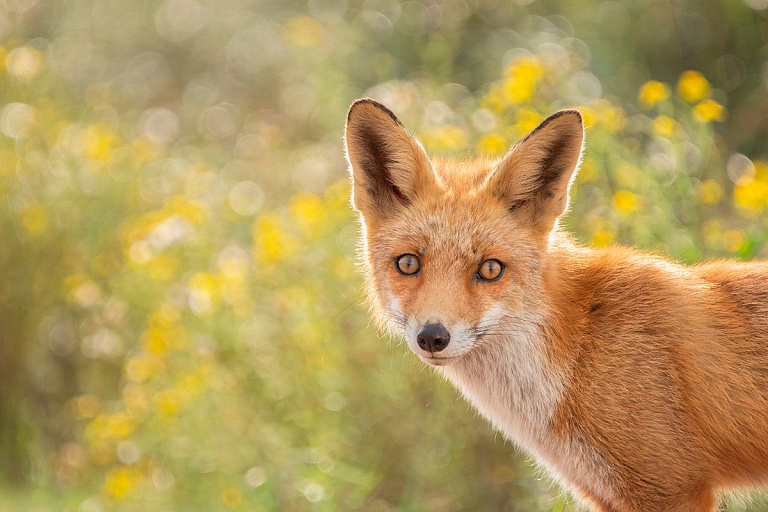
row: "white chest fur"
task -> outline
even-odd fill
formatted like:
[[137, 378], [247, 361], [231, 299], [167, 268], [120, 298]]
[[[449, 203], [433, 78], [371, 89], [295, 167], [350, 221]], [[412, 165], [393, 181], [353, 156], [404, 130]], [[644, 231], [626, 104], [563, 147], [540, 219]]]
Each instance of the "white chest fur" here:
[[555, 435], [551, 427], [552, 419], [567, 389], [568, 376], [548, 359], [544, 338], [536, 331], [517, 330], [514, 336], [481, 340], [479, 346], [456, 364], [441, 368], [444, 374], [494, 427], [529, 453], [563, 485], [574, 490], [573, 484], [593, 492], [598, 488], [604, 490], [612, 487], [609, 467], [598, 453], [583, 440]]

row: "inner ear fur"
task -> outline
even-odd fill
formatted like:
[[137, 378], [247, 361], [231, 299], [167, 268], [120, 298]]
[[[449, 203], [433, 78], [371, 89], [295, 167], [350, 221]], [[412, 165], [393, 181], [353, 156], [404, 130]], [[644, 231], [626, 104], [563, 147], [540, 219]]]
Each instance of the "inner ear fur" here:
[[567, 209], [570, 184], [580, 164], [584, 138], [584, 128], [582, 116], [577, 110], [561, 110], [545, 119], [530, 133], [510, 150], [490, 176], [488, 185], [491, 191], [506, 204], [509, 210], [527, 216], [534, 225], [544, 231], [549, 232], [557, 220]]
[[354, 101], [348, 113], [345, 137], [346, 152], [353, 184], [352, 200], [355, 207], [366, 216], [380, 216], [388, 214], [413, 202], [417, 196], [434, 182], [434, 175], [428, 158], [423, 148], [416, 138], [408, 132], [391, 110], [375, 100], [365, 98]]

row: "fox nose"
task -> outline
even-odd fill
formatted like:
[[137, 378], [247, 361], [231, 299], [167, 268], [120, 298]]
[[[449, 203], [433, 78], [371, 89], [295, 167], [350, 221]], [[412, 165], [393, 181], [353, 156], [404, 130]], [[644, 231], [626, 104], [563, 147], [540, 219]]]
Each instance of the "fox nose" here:
[[442, 324], [436, 323], [427, 323], [417, 332], [417, 343], [422, 350], [427, 350], [432, 353], [441, 351], [448, 346], [450, 339], [450, 334]]

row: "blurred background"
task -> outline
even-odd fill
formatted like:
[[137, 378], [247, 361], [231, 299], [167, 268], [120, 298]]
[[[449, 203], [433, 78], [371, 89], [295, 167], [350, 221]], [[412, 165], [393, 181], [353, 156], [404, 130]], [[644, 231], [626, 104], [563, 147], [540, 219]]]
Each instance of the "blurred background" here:
[[[378, 336], [368, 318], [355, 261], [357, 226], [350, 210], [342, 138], [346, 109], [356, 97], [373, 96], [389, 105], [434, 155], [500, 154], [557, 107], [581, 107], [588, 125], [587, 151], [566, 225], [586, 245], [632, 244], [689, 263], [721, 257], [768, 258], [768, 0], [693, 1], [415, 0], [133, 0], [0, 0], [0, 508], [5, 511], [358, 510], [487, 510], [560, 511], [578, 508], [399, 342]], [[759, 499], [730, 502], [729, 511], [768, 510]]]

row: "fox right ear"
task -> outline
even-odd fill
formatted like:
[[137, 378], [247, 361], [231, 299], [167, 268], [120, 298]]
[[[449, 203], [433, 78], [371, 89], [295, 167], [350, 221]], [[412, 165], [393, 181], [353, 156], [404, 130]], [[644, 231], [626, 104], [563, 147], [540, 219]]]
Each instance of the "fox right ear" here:
[[418, 194], [434, 181], [434, 175], [428, 158], [423, 148], [416, 138], [408, 132], [393, 113], [383, 105], [371, 99], [355, 100], [348, 113], [345, 136], [345, 144], [353, 185], [352, 199], [355, 207], [367, 218], [374, 218], [386, 215], [413, 202]]

